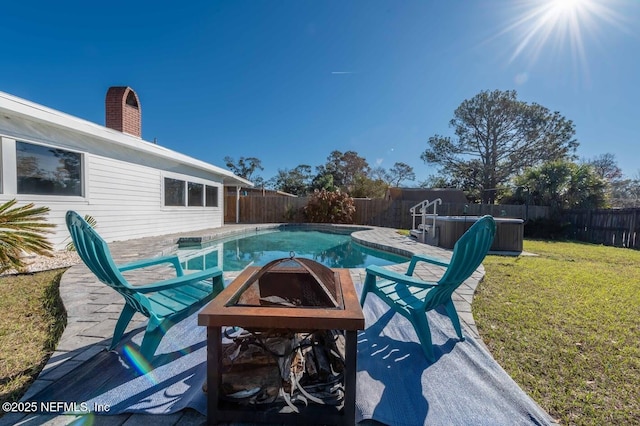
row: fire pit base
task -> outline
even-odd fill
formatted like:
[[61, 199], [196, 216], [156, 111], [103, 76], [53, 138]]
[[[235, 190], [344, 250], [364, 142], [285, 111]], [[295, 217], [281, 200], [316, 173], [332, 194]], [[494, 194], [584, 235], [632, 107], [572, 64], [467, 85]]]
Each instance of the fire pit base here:
[[[348, 269], [337, 270], [340, 284], [338, 291], [344, 306], [339, 308], [305, 307], [282, 307], [237, 305], [229, 301], [238, 300], [238, 296], [243, 287], [261, 268], [251, 267], [246, 270], [201, 311], [198, 319], [199, 325], [207, 326], [207, 402], [207, 420], [210, 425], [225, 422], [241, 422], [307, 424], [332, 424], [353, 425], [355, 421], [355, 402], [357, 331], [364, 328], [364, 319]], [[290, 406], [286, 403], [247, 405], [228, 400], [224, 395], [222, 377], [224, 370], [223, 360], [222, 329], [226, 326], [236, 326], [251, 330], [281, 330], [285, 332], [307, 333], [329, 330], [344, 335], [343, 404], [338, 406], [315, 404], [311, 403], [305, 406], [296, 405], [299, 413], [292, 413]]]

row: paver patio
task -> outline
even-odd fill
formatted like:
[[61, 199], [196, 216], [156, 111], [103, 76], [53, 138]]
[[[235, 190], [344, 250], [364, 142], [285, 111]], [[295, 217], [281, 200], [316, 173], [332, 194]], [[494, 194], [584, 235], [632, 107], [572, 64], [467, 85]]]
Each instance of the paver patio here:
[[[55, 386], [57, 381], [108, 346], [123, 303], [121, 296], [97, 280], [84, 264], [79, 264], [66, 271], [61, 279], [60, 292], [67, 314], [67, 325], [54, 353], [47, 364], [23, 399], [27, 399], [49, 386]], [[355, 232], [351, 235], [358, 242], [364, 245], [409, 256], [413, 253], [425, 254], [442, 258], [450, 258], [450, 251], [416, 242], [397, 233], [394, 229], [369, 227], [369, 229]], [[118, 242], [109, 244], [116, 263], [125, 263], [136, 259], [168, 254], [176, 250], [178, 238], [186, 235], [183, 233]], [[93, 424], [118, 425], [145, 424], [152, 421], [155, 425], [186, 425], [203, 424], [207, 418], [194, 410], [186, 410], [175, 414], [162, 416], [131, 414], [107, 416], [95, 416]], [[481, 266], [455, 293], [453, 298], [465, 332], [480, 341], [471, 310], [471, 304], [476, 286], [484, 275], [484, 270]], [[82, 421], [84, 416], [35, 414], [27, 415], [12, 413], [0, 418], [0, 425], [18, 424], [59, 425]], [[227, 225], [221, 228], [189, 233], [188, 236], [201, 236], [205, 239], [250, 233], [279, 226], [277, 223], [257, 225]], [[421, 262], [413, 274], [425, 280], [437, 280], [444, 268]], [[137, 313], [127, 331], [142, 327], [147, 319]], [[354, 283], [362, 283], [365, 275], [364, 269], [352, 269], [351, 273]], [[406, 271], [406, 265], [402, 264], [388, 267], [402, 272]], [[225, 273], [225, 280], [232, 280], [239, 272]]]

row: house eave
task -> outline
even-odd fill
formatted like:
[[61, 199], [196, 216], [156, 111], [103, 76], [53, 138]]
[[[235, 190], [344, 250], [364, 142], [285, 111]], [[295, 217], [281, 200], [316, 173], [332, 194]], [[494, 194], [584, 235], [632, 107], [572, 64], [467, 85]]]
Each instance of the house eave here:
[[107, 143], [132, 149], [141, 153], [183, 164], [211, 173], [218, 175], [222, 178], [223, 185], [231, 186], [254, 187], [253, 183], [234, 174], [230, 171], [161, 146], [144, 140], [56, 110], [14, 96], [0, 91], [0, 114], [4, 114], [5, 118], [9, 119], [13, 116], [19, 116], [60, 128], [66, 129], [102, 140]]

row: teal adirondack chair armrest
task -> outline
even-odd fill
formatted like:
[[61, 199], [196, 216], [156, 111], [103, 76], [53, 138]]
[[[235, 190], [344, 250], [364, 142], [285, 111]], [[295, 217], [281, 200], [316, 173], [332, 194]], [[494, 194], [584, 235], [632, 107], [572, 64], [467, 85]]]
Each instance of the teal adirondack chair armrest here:
[[395, 282], [418, 287], [423, 288], [432, 288], [437, 286], [438, 284], [434, 282], [427, 282], [418, 278], [403, 274], [392, 271], [375, 265], [371, 265], [366, 268], [367, 275], [372, 275]]
[[122, 272], [158, 265], [166, 263], [172, 264], [176, 272], [176, 276], [180, 277], [184, 275], [184, 272], [179, 260], [178, 256], [174, 255], [167, 256], [163, 256], [149, 259], [145, 259], [117, 266], [119, 271]]
[[178, 287], [194, 283], [211, 278], [222, 276], [223, 273], [221, 269], [217, 267], [213, 267], [206, 270], [196, 272], [186, 275], [184, 275], [150, 284], [138, 286], [135, 286], [135, 290], [140, 293], [150, 293]]
[[[136, 261], [118, 266], [114, 262], [107, 244], [93, 228], [76, 212], [68, 211], [66, 215], [66, 223], [76, 249], [82, 260], [98, 279], [122, 295], [126, 301], [115, 326], [109, 349], [114, 349], [121, 339], [134, 315], [138, 312], [149, 318], [139, 353], [150, 362], [163, 337], [171, 327], [194, 313], [216, 296], [224, 287], [223, 272], [217, 267], [185, 275], [177, 255], [164, 256]], [[171, 264], [175, 270], [176, 277], [144, 285], [133, 285], [127, 281], [122, 272], [163, 264]]]
[[444, 260], [439, 259], [425, 255], [416, 255], [418, 254], [412, 256], [408, 270], [405, 275], [412, 276], [415, 268], [418, 262], [420, 261], [429, 263], [444, 267], [448, 267], [450, 263]]

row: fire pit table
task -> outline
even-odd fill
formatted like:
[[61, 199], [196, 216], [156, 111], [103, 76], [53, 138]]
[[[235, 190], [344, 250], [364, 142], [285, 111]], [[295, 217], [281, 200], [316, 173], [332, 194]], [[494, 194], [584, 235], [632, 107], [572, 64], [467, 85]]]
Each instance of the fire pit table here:
[[[314, 424], [355, 424], [355, 405], [357, 330], [364, 329], [364, 317], [348, 269], [330, 269], [314, 261], [292, 257], [291, 259], [279, 259], [262, 268], [249, 266], [226, 288], [198, 314], [198, 324], [207, 328], [207, 420], [210, 425], [220, 422], [248, 422]], [[239, 327], [259, 334], [263, 331], [289, 333], [314, 333], [325, 330], [344, 336], [344, 370], [342, 374], [344, 397], [342, 406], [314, 404], [297, 405], [298, 412], [287, 412], [287, 404], [270, 404], [267, 410], [258, 405], [252, 406], [243, 405], [227, 399], [222, 391], [224, 366], [223, 361], [222, 327]]]

